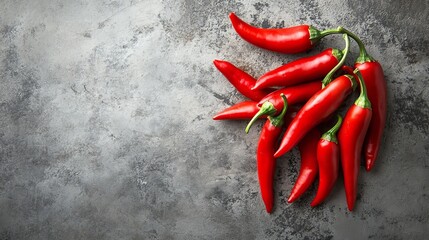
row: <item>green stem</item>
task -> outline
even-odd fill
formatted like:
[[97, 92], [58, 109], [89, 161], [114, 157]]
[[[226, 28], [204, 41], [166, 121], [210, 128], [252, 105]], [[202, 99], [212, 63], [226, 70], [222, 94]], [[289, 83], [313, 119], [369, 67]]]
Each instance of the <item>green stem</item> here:
[[337, 121], [335, 125], [330, 129], [322, 135], [321, 139], [323, 139], [327, 141], [333, 142], [337, 144], [338, 144], [338, 140], [337, 139], [336, 134], [338, 131], [342, 123], [342, 118], [338, 113], [337, 117]]
[[281, 113], [277, 116], [274, 117], [270, 116], [268, 118], [273, 126], [277, 127], [281, 127], [283, 125], [284, 121], [284, 117], [287, 111], [288, 105], [287, 99], [285, 95], [282, 92], [280, 95], [283, 101], [283, 107]]
[[367, 92], [365, 84], [362, 75], [358, 69], [356, 69], [355, 68], [354, 73], [358, 78], [360, 85], [360, 94], [356, 101], [355, 100], [355, 105], [356, 105], [363, 108], [367, 108], [371, 109], [371, 103], [367, 95]]
[[276, 113], [277, 111], [274, 106], [271, 102], [268, 101], [263, 103], [260, 109], [254, 116], [248, 124], [245, 129], [245, 132], [248, 133], [251, 127], [256, 120], [260, 117], [264, 115], [266, 115], [270, 116]]
[[356, 63], [370, 62], [375, 60], [367, 53], [365, 46], [358, 36], [353, 33], [350, 31], [340, 26], [341, 27], [339, 27], [335, 29], [330, 29], [322, 31], [320, 33], [318, 37], [321, 38], [333, 34], [339, 34], [341, 33], [349, 35], [358, 44], [360, 53], [358, 59], [357, 57]]
[[332, 80], [333, 76], [338, 69], [343, 65], [346, 59], [349, 49], [350, 42], [347, 34], [344, 34], [343, 37], [345, 41], [345, 45], [346, 45], [343, 51], [343, 55], [341, 59], [338, 63], [325, 77], [322, 81], [322, 88], [323, 88], [329, 84]]

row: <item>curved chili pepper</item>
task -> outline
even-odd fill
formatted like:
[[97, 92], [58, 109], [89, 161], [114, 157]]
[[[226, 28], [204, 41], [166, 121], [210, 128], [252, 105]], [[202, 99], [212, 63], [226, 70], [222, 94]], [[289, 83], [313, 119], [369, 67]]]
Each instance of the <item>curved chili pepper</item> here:
[[268, 101], [272, 103], [276, 109], [280, 109], [283, 104], [282, 98], [277, 97], [282, 93], [285, 95], [288, 101], [289, 105], [292, 105], [298, 103], [307, 101], [309, 99], [317, 92], [323, 87], [320, 81], [315, 81], [317, 82], [312, 82], [304, 84], [283, 88], [275, 91], [267, 95], [259, 101], [258, 106], [262, 106], [263, 103]]
[[268, 29], [258, 28], [250, 25], [239, 18], [234, 13], [230, 13], [229, 17], [236, 32], [245, 40], [252, 44], [265, 49], [282, 53], [286, 53], [288, 54], [304, 52], [310, 49], [319, 41], [320, 33], [316, 28], [308, 25], [303, 25], [279, 29]]
[[[289, 106], [297, 103], [304, 102], [311, 98], [317, 91], [321, 89], [321, 82], [312, 82], [310, 83], [304, 84], [286, 88], [280, 89], [269, 94], [259, 102], [247, 101], [242, 102], [234, 105], [224, 110], [217, 114], [212, 118], [215, 120], [223, 120], [246, 119], [251, 119], [257, 114], [259, 115], [254, 119], [262, 118], [270, 114], [279, 112], [283, 105], [280, 95], [282, 92], [288, 100]], [[262, 102], [269, 102], [273, 105], [268, 108], [262, 108]]]
[[213, 62], [216, 67], [229, 81], [241, 94], [245, 96], [254, 101], [259, 101], [269, 93], [272, 92], [267, 90], [254, 90], [250, 89], [256, 84], [256, 79], [251, 76], [247, 73], [230, 63], [226, 61], [218, 60], [214, 60]]
[[213, 120], [233, 120], [246, 119], [250, 119], [255, 116], [256, 112], [257, 114], [260, 108], [256, 105], [259, 103], [252, 101], [244, 101], [227, 108], [220, 112], [216, 114], [213, 118]]
[[324, 88], [320, 90], [311, 98], [306, 103], [297, 114], [297, 115], [292, 121], [286, 131], [280, 145], [274, 156], [279, 157], [289, 151], [312, 129], [328, 117], [341, 105], [344, 100], [354, 89], [356, 84], [354, 78], [350, 75], [344, 75], [335, 79]]
[[342, 119], [340, 115], [337, 115], [338, 119], [336, 124], [330, 129], [325, 133], [321, 137], [317, 144], [317, 161], [319, 169], [319, 183], [317, 193], [310, 205], [314, 207], [322, 203], [329, 194], [333, 188], [338, 177], [340, 151], [336, 134], [340, 127], [342, 122]]
[[318, 169], [316, 149], [317, 149], [317, 144], [320, 138], [321, 134], [317, 128], [313, 128], [301, 141], [299, 144], [299, 149], [301, 157], [301, 164], [299, 174], [295, 183], [291, 191], [291, 193], [288, 199], [288, 203], [291, 203], [298, 199], [311, 185], [314, 181], [317, 175]]
[[376, 61], [370, 61], [361, 62], [355, 63], [355, 67], [360, 70], [367, 89], [367, 94], [370, 101], [371, 101], [373, 114], [365, 140], [363, 148], [365, 159], [365, 167], [368, 172], [372, 169], [377, 158], [383, 133], [386, 120], [387, 96], [387, 88], [386, 83], [381, 65]]
[[270, 71], [261, 76], [256, 82], [256, 83], [252, 89], [262, 89], [274, 86], [289, 86], [311, 81], [325, 77], [329, 73], [331, 69], [335, 67], [343, 57], [343, 54], [341, 50], [329, 48], [316, 55], [299, 59], [288, 63], [280, 67]]
[[268, 213], [272, 213], [273, 203], [273, 198], [274, 194], [273, 189], [273, 183], [275, 171], [276, 160], [273, 155], [278, 138], [282, 131], [282, 126], [284, 122], [284, 118], [287, 108], [287, 102], [286, 98], [282, 93], [281, 97], [284, 102], [283, 108], [281, 112], [278, 116], [274, 117], [269, 116], [267, 120], [262, 129], [258, 143], [257, 152], [257, 169], [260, 188], [262, 198]]
[[371, 120], [372, 111], [371, 108], [371, 103], [367, 96], [365, 84], [358, 69], [354, 72], [358, 75], [361, 91], [359, 96], [352, 107], [350, 107], [345, 116], [343, 124], [338, 134], [341, 156], [341, 161], [343, 172], [345, 192], [346, 192], [347, 204], [349, 210], [352, 211], [354, 207], [357, 193], [357, 188], [362, 146]]
[[314, 95], [321, 88], [321, 84], [318, 82], [309, 83], [280, 89], [268, 95], [257, 104], [260, 108], [258, 112], [254, 116], [249, 123], [246, 128], [246, 133], [255, 121], [262, 116], [272, 114], [272, 112], [278, 113], [278, 109], [281, 109], [282, 105], [281, 99], [279, 99], [280, 94], [284, 94], [288, 100], [288, 104], [291, 105], [302, 102], [306, 101]]

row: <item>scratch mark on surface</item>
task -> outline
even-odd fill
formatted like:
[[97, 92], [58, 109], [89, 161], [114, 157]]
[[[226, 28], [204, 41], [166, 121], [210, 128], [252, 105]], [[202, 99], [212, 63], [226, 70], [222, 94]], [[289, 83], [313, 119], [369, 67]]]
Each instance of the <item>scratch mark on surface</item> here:
[[210, 93], [215, 97], [220, 100], [221, 100], [225, 103], [229, 105], [233, 105], [231, 101], [230, 102], [230, 98], [219, 94], [215, 92], [206, 85], [200, 82], [197, 84], [199, 85], [204, 88], [204, 89]]
[[86, 85], [82, 85], [84, 86], [84, 91], [88, 93], [93, 96], [95, 95], [87, 89]]
[[80, 93], [74, 88], [75, 86], [75, 85], [74, 83], [71, 87], [70, 85], [70, 88], [76, 95]]

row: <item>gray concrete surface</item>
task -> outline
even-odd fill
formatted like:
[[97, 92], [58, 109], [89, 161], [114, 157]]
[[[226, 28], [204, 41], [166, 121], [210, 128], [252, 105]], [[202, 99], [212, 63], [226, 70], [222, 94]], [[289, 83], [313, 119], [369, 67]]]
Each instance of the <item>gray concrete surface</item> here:
[[[109, 0], [87, 1], [24, 1], [2, 0], [0, 7], [0, 239], [425, 239], [429, 233], [429, 108], [429, 24], [429, 3], [425, 1], [305, 1], [177, 1], [169, 0], [117, 1]], [[322, 29], [343, 25], [361, 36], [372, 55], [382, 63], [388, 83], [389, 116], [380, 157], [374, 172], [361, 174], [356, 212], [346, 211], [344, 192], [340, 181], [326, 203], [313, 210], [308, 205], [314, 195], [315, 186], [297, 203], [290, 205], [285, 202], [297, 174], [300, 159], [296, 150], [279, 160], [279, 169], [276, 175], [275, 211], [272, 215], [265, 214], [259, 194], [254, 153], [258, 137], [257, 127], [248, 135], [244, 135], [245, 122], [215, 122], [210, 119], [217, 111], [243, 99], [213, 67], [212, 59], [227, 59], [255, 76], [300, 56], [307, 56], [327, 47], [343, 47], [342, 37], [329, 37], [311, 52], [294, 56], [286, 56], [258, 49], [242, 41], [232, 29], [227, 16], [231, 10], [253, 24], [266, 27], [279, 27], [307, 23]], [[358, 48], [354, 45], [349, 64], [356, 55]]]

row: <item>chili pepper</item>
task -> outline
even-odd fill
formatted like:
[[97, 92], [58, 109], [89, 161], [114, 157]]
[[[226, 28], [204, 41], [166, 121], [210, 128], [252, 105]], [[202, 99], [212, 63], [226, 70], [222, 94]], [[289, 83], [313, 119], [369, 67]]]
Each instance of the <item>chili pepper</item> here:
[[311, 185], [314, 181], [317, 175], [318, 169], [316, 149], [317, 149], [317, 144], [321, 134], [317, 128], [313, 128], [301, 141], [299, 144], [299, 148], [301, 159], [301, 164], [299, 174], [295, 183], [291, 191], [291, 193], [288, 199], [288, 202], [291, 203], [298, 199]]
[[282, 92], [285, 95], [288, 101], [289, 105], [292, 105], [297, 103], [304, 102], [311, 98], [315, 93], [321, 89], [322, 85], [320, 81], [315, 81], [317, 82], [312, 82], [294, 86], [283, 88], [275, 91], [267, 95], [259, 101], [258, 106], [262, 106], [263, 103], [268, 101], [272, 103], [276, 109], [280, 109], [283, 104], [282, 99], [278, 97]]
[[320, 90], [311, 98], [310, 98], [297, 114], [297, 115], [292, 121], [286, 131], [278, 149], [274, 156], [279, 157], [289, 151], [312, 129], [332, 114], [341, 104], [344, 100], [354, 89], [356, 84], [354, 78], [350, 75], [344, 75], [335, 79], [324, 88]]
[[229, 81], [239, 92], [250, 99], [254, 101], [259, 101], [269, 93], [272, 92], [267, 90], [252, 90], [251, 88], [255, 85], [256, 81], [252, 76], [230, 63], [226, 61], [218, 60], [214, 60], [213, 62], [216, 67]]
[[[306, 101], [314, 95], [317, 91], [321, 89], [321, 82], [312, 82], [310, 83], [304, 84], [290, 87], [277, 90], [269, 94], [259, 102], [247, 101], [242, 102], [234, 105], [224, 110], [217, 114], [212, 118], [215, 120], [223, 120], [246, 119], [251, 119], [258, 114], [258, 116], [254, 119], [262, 118], [268, 115], [268, 114], [279, 113], [279, 110], [282, 109], [283, 104], [280, 95], [282, 93], [286, 96], [290, 105]], [[267, 102], [273, 103], [268, 108], [266, 107], [262, 108], [262, 103]]]
[[[246, 119], [251, 119], [254, 115], [258, 113], [259, 109], [257, 105], [258, 103], [259, 102], [249, 101], [246, 101], [239, 103], [232, 106], [220, 112], [213, 117], [213, 120], [227, 120]], [[262, 117], [264, 116], [259, 116]]]
[[252, 89], [262, 89], [274, 86], [289, 86], [322, 78], [328, 74], [332, 68], [334, 68], [343, 57], [343, 53], [341, 50], [329, 48], [316, 55], [299, 59], [288, 63], [280, 67], [270, 71], [261, 76], [256, 82], [256, 83]]
[[295, 26], [287, 28], [277, 29], [268, 29], [258, 28], [250, 25], [239, 18], [234, 13], [230, 13], [229, 17], [236, 32], [245, 40], [252, 44], [265, 49], [282, 53], [286, 53], [288, 54], [304, 52], [312, 48], [320, 39], [320, 31], [312, 26], [306, 25]]
[[343, 124], [338, 134], [341, 156], [341, 160], [343, 172], [345, 189], [348, 209], [352, 211], [354, 207], [357, 193], [357, 188], [358, 178], [361, 156], [362, 145], [371, 120], [372, 113], [370, 100], [368, 98], [364, 81], [358, 69], [355, 71], [359, 79], [361, 92], [354, 105], [350, 107], [345, 116]]
[[257, 113], [256, 113], [249, 123], [246, 128], [246, 133], [248, 131], [255, 121], [259, 118], [264, 115], [268, 115], [279, 111], [276, 109], [281, 109], [282, 105], [278, 96], [280, 96], [281, 93], [285, 95], [288, 101], [288, 104], [291, 105], [302, 102], [306, 101], [314, 95], [321, 88], [321, 84], [318, 82], [312, 82], [314, 83], [309, 83], [290, 87], [278, 90], [268, 95], [257, 104], [261, 107]]
[[317, 193], [310, 205], [314, 207], [322, 203], [329, 194], [333, 188], [338, 177], [340, 151], [336, 134], [340, 127], [342, 122], [342, 117], [339, 115], [337, 115], [338, 120], [334, 126], [325, 133], [321, 137], [317, 144], [317, 161], [319, 169], [319, 183]]
[[282, 126], [284, 122], [284, 118], [287, 108], [287, 101], [285, 95], [282, 94], [281, 97], [284, 102], [283, 108], [281, 112], [278, 116], [274, 117], [268, 116], [268, 119], [264, 125], [262, 129], [258, 143], [257, 152], [257, 169], [260, 186], [261, 195], [267, 211], [268, 213], [272, 213], [273, 203], [273, 184], [275, 169], [276, 160], [273, 155], [277, 141], [279, 136], [282, 131]]
[[356, 62], [355, 67], [361, 71], [367, 90], [367, 94], [370, 101], [371, 101], [373, 113], [367, 134], [365, 138], [364, 147], [363, 145], [365, 160], [365, 167], [368, 172], [372, 169], [377, 158], [384, 129], [386, 119], [387, 97], [387, 88], [386, 83], [381, 65], [376, 61], [369, 61], [367, 60], [363, 62]]

